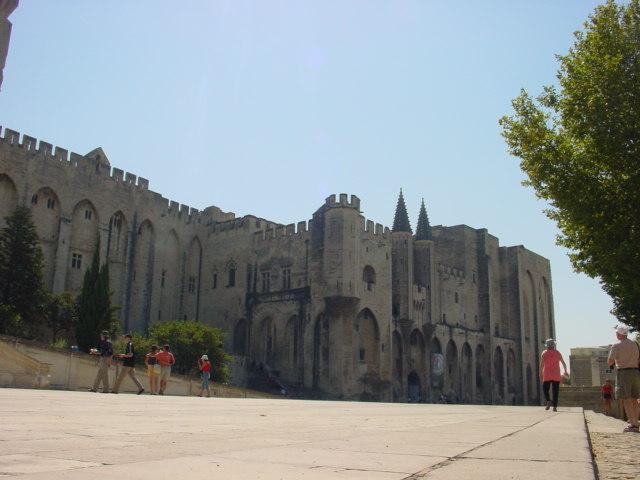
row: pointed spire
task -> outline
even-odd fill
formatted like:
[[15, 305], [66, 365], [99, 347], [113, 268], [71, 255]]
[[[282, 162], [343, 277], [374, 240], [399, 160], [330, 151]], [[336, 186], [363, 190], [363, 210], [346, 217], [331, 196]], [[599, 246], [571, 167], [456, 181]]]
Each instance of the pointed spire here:
[[401, 188], [396, 208], [393, 225], [392, 232], [407, 232], [412, 233], [412, 231], [403, 195], [402, 189]]
[[415, 239], [418, 240], [432, 240], [432, 235], [431, 228], [428, 217], [424, 201], [424, 199], [422, 199], [418, 220]]

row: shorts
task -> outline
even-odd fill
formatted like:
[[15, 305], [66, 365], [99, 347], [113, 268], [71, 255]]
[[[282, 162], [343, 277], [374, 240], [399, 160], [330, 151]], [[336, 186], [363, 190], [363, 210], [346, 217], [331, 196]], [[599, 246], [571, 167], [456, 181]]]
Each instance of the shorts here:
[[160, 378], [162, 381], [166, 381], [169, 379], [171, 372], [171, 366], [161, 366], [160, 373]]
[[612, 399], [612, 395], [610, 394], [603, 394], [603, 399], [606, 401], [611, 401]]
[[154, 365], [148, 365], [148, 376], [151, 378], [155, 378], [159, 376], [160, 374], [160, 365], [156, 364]]
[[202, 372], [202, 389], [206, 389], [205, 390], [209, 388], [210, 374], [210, 372]]
[[640, 370], [636, 369], [630, 369], [628, 370], [618, 370], [617, 373], [615, 390], [617, 399], [636, 399], [640, 397]]

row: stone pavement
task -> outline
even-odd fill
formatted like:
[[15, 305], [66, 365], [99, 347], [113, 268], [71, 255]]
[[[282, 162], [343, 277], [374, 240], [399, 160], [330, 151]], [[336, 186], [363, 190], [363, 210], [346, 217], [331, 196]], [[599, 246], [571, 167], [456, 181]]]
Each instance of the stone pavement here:
[[585, 414], [591, 439], [593, 452], [597, 465], [600, 480], [619, 480], [636, 479], [640, 478], [640, 433], [622, 433], [623, 428], [627, 425], [626, 422], [588, 410]]
[[66, 479], [113, 478], [141, 480], [162, 478], [197, 479], [472, 479], [476, 480], [527, 479], [595, 479], [582, 410], [566, 408], [557, 413], [547, 412], [540, 407], [459, 406], [252, 399], [212, 399], [188, 397], [117, 395], [59, 391], [0, 389], [0, 475], [26, 479]]

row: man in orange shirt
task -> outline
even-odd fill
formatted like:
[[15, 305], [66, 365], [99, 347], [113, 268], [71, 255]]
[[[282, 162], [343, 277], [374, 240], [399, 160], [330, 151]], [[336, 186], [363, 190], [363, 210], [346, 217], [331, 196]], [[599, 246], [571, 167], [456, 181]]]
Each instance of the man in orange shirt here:
[[175, 363], [175, 359], [174, 355], [170, 352], [170, 348], [168, 344], [165, 344], [162, 350], [156, 354], [156, 358], [160, 367], [160, 388], [158, 394], [163, 395], [167, 385], [167, 382], [170, 376], [171, 372], [171, 368]]

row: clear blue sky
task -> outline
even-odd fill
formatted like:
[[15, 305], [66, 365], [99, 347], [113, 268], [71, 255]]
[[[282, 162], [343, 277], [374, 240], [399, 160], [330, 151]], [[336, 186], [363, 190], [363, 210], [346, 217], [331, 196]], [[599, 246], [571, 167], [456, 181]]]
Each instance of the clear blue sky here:
[[11, 18], [14, 26], [0, 102], [0, 123], [82, 154], [101, 145], [114, 165], [149, 179], [152, 190], [199, 209], [212, 204], [238, 215], [253, 214], [284, 223], [308, 219], [328, 194], [344, 192], [358, 194], [366, 217], [390, 225], [399, 189], [403, 187], [414, 227], [421, 197], [425, 198], [432, 224], [484, 226], [505, 245], [522, 244], [551, 260], [559, 347], [568, 356], [568, 347], [605, 344], [613, 341], [611, 303], [596, 281], [573, 272], [564, 250], [555, 245], [556, 226], [541, 213], [544, 205], [522, 186], [518, 160], [507, 155], [497, 118], [511, 111], [510, 101], [523, 87], [534, 93], [555, 80], [557, 65], [554, 54], [567, 52], [576, 31], [598, 2], [587, 0], [520, 0], [476, 2], [341, 0], [303, 1], [212, 0], [150, 1], [22, 0]]

